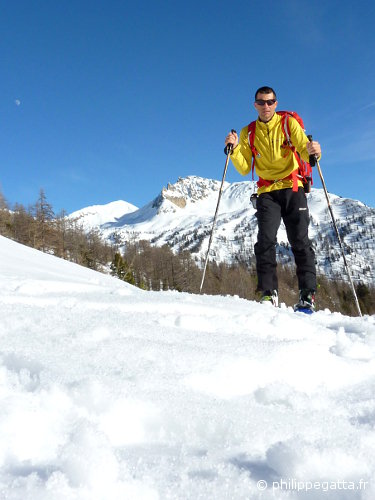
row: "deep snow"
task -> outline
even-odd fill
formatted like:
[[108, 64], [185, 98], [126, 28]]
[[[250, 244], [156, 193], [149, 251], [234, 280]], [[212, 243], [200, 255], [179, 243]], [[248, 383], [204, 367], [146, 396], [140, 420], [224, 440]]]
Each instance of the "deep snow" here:
[[285, 499], [375, 499], [375, 317], [353, 318], [323, 310], [310, 317], [292, 312], [291, 306], [278, 309], [233, 297], [198, 296], [174, 292], [145, 292], [112, 278], [37, 251], [0, 237], [0, 467], [0, 498], [10, 500], [48, 500]]

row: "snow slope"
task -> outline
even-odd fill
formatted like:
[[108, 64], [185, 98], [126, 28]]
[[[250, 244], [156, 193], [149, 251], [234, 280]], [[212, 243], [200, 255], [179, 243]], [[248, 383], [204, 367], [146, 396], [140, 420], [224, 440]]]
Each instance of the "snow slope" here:
[[353, 318], [323, 310], [310, 317], [293, 313], [290, 307], [278, 309], [233, 297], [197, 296], [174, 292], [145, 292], [115, 279], [37, 251], [0, 237], [0, 499], [12, 500], [84, 500], [247, 499], [375, 499], [375, 317]]

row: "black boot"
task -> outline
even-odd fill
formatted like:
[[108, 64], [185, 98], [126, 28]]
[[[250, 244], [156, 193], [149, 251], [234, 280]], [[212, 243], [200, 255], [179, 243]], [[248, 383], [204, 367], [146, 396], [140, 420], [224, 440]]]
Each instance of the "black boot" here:
[[299, 301], [298, 303], [294, 305], [294, 311], [299, 312], [303, 312], [307, 314], [311, 314], [316, 311], [315, 310], [315, 290], [306, 289], [300, 289]]

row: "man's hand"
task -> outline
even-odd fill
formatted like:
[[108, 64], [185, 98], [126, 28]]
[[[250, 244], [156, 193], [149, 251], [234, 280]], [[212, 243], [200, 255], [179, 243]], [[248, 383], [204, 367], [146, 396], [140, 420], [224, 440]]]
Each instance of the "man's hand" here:
[[306, 144], [306, 148], [309, 155], [314, 155], [318, 157], [318, 159], [321, 155], [321, 147], [318, 141], [311, 141]]
[[225, 139], [225, 146], [229, 145], [227, 144], [232, 144], [233, 146], [233, 150], [238, 144], [238, 136], [236, 132], [230, 132]]

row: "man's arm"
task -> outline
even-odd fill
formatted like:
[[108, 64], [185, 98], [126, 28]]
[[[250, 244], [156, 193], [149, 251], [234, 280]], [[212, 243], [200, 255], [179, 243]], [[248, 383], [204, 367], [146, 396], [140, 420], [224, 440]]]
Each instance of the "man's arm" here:
[[294, 145], [304, 161], [309, 162], [309, 155], [316, 155], [320, 160], [321, 154], [321, 147], [318, 141], [314, 141], [310, 142], [302, 128], [294, 118], [289, 118], [289, 123], [291, 135], [291, 140], [293, 145]]

